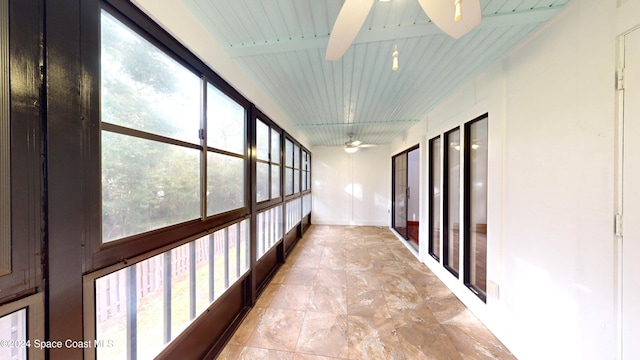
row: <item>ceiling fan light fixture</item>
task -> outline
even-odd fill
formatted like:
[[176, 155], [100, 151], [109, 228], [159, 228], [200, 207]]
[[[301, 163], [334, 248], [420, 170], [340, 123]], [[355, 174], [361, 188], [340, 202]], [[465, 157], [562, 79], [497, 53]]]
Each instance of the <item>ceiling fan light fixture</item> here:
[[398, 58], [399, 54], [397, 50], [397, 44], [394, 51], [392, 54], [393, 61], [392, 62], [392, 69], [393, 71], [397, 71], [398, 69]]
[[455, 14], [454, 18], [456, 22], [457, 21], [461, 20], [462, 16], [462, 3], [461, 5], [462, 0], [455, 0]]
[[344, 151], [351, 154], [352, 153], [354, 153], [358, 151], [358, 147], [357, 146], [349, 145], [345, 145], [344, 147]]

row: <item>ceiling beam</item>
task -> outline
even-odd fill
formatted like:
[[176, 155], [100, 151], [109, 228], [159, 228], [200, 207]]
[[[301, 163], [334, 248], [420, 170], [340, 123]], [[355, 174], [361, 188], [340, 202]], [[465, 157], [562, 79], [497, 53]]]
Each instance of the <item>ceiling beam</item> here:
[[[227, 47], [228, 55], [233, 58], [271, 54], [323, 48], [327, 46], [329, 35], [324, 36], [315, 36], [311, 38], [291, 39], [280, 39], [273, 41], [265, 41], [264, 43], [233, 45]], [[434, 24], [430, 23], [416, 24], [361, 31], [352, 44], [358, 44], [435, 35], [446, 36]], [[523, 11], [485, 15], [477, 29], [485, 29], [545, 22], [561, 11], [564, 6], [550, 6], [552, 7], [539, 8]]]
[[341, 123], [325, 123], [303, 124], [296, 124], [296, 127], [301, 128], [307, 128], [330, 127], [343, 127], [360, 126], [383, 125], [413, 124], [418, 122], [421, 120], [397, 120], [393, 121], [385, 121], [363, 122]]

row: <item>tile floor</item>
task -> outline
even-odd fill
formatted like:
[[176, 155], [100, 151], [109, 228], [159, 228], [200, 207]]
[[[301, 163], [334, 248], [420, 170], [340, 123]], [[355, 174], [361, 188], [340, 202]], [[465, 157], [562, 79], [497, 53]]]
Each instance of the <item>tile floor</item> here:
[[295, 247], [291, 255], [266, 289], [221, 354], [218, 359], [290, 359], [295, 360], [350, 359], [516, 359], [442, 283], [425, 265], [420, 263], [389, 229], [380, 227], [325, 226], [313, 225]]

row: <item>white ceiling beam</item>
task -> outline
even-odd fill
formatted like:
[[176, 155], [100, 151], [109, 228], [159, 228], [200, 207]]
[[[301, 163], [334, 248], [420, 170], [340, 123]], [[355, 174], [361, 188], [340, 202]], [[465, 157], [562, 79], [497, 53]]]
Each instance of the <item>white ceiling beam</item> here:
[[339, 123], [324, 123], [302, 124], [296, 124], [296, 127], [303, 128], [308, 128], [331, 127], [343, 127], [360, 126], [383, 125], [388, 125], [411, 124], [416, 123], [421, 120], [395, 120], [385, 121], [363, 122]]
[[[327, 47], [329, 35], [309, 38], [278, 40], [261, 43], [236, 45], [227, 47], [228, 55], [233, 58], [315, 49]], [[361, 31], [352, 44], [358, 44], [435, 35], [446, 35], [431, 22], [424, 24], [417, 24]], [[484, 15], [478, 29], [483, 29], [545, 22], [561, 11], [564, 6], [555, 6], [508, 13], [503, 13], [488, 15]]]

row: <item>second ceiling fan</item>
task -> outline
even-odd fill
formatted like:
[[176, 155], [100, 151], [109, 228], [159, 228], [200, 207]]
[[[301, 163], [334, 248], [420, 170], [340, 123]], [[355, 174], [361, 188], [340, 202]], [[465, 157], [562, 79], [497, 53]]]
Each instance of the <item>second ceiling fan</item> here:
[[[433, 23], [445, 33], [456, 39], [461, 37], [481, 22], [481, 13], [480, 0], [418, 0], [422, 8]], [[350, 46], [364, 23], [375, 0], [345, 0], [336, 20], [330, 36], [325, 56], [326, 60], [339, 60]]]

